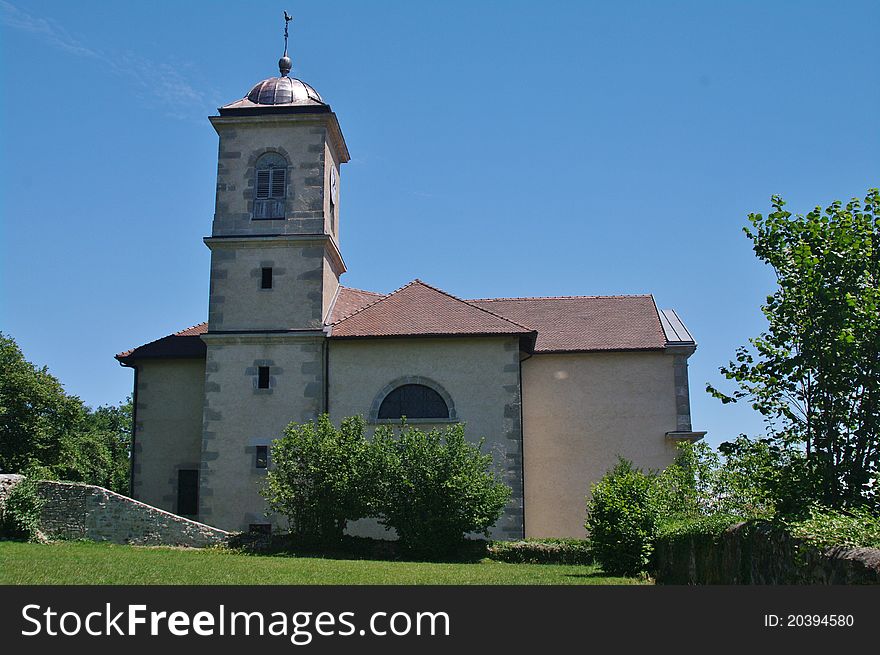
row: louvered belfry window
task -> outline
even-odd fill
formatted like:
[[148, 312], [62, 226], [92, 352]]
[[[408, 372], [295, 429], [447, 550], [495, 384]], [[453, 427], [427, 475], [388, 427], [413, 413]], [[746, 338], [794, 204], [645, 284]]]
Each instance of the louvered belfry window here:
[[256, 166], [256, 183], [253, 219], [285, 219], [285, 203], [287, 183], [287, 162], [282, 156], [276, 153], [267, 153], [258, 160]]

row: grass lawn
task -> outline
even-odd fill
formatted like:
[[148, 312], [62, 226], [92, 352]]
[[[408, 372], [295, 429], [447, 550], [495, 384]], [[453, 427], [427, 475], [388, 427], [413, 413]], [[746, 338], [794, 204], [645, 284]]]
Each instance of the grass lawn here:
[[641, 580], [605, 576], [596, 566], [509, 564], [484, 560], [478, 563], [436, 563], [333, 559], [245, 555], [219, 550], [199, 550], [126, 546], [85, 542], [64, 542], [45, 545], [13, 542], [0, 542], [0, 584], [367, 584], [644, 584]]

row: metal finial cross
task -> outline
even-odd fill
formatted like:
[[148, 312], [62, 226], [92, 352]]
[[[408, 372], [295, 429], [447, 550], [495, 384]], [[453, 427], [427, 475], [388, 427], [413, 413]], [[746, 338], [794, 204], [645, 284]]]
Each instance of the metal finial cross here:
[[289, 22], [293, 19], [285, 10], [284, 13], [285, 24], [284, 33], [284, 56], [287, 56], [288, 46], [288, 26]]

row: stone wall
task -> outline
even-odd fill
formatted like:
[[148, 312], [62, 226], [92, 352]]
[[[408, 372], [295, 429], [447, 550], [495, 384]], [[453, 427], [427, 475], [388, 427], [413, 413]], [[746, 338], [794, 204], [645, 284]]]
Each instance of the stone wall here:
[[655, 554], [655, 575], [659, 584], [880, 584], [880, 549], [839, 547], [824, 551], [808, 545], [779, 528], [765, 522], [751, 522], [732, 525], [717, 538], [707, 535], [660, 539]]
[[[270, 522], [265, 515], [267, 504], [260, 492], [267, 470], [255, 467], [255, 446], [268, 444], [282, 435], [290, 421], [304, 422], [315, 418], [322, 412], [324, 372], [322, 350], [325, 338], [322, 332], [207, 334], [202, 336], [207, 345], [198, 518], [226, 530], [247, 530], [250, 524]], [[263, 366], [269, 367], [269, 389], [259, 388], [258, 369]]]
[[202, 547], [225, 543], [230, 536], [228, 532], [169, 513], [97, 486], [74, 483], [39, 481], [38, 492], [45, 502], [41, 512], [41, 531], [48, 537], [54, 539], [86, 539], [124, 544]]
[[23, 479], [23, 476], [16, 474], [6, 474], [0, 473], [0, 510], [4, 506], [6, 497], [14, 486]]

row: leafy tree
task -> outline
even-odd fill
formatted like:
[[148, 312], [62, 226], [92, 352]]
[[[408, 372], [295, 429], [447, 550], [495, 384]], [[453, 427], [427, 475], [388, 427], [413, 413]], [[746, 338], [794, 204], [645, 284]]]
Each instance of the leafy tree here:
[[[865, 505], [880, 507], [878, 472], [880, 465], [880, 194], [873, 188], [862, 203], [853, 198], [845, 207], [838, 201], [823, 210], [818, 207], [805, 216], [792, 216], [778, 196], [772, 198], [773, 211], [767, 215], [749, 214], [750, 228], [744, 229], [758, 257], [775, 271], [778, 287], [761, 308], [769, 324], [764, 332], [736, 351], [735, 360], [720, 370], [727, 379], [737, 382], [738, 389], [729, 396], [708, 384], [708, 391], [726, 403], [746, 400], [766, 418], [766, 445], [782, 463], [779, 491], [787, 489], [789, 500], [811, 497], [830, 507]], [[800, 502], [789, 502], [786, 509], [794, 509]]]
[[675, 462], [656, 476], [660, 502], [665, 516], [698, 517], [716, 511], [719, 504], [720, 462], [718, 455], [705, 443], [682, 442], [678, 444], [678, 451]]
[[297, 536], [324, 542], [331, 542], [341, 540], [347, 521], [367, 517], [371, 501], [374, 496], [371, 459], [367, 451], [369, 443], [364, 436], [364, 420], [359, 417], [350, 417], [343, 420], [339, 429], [335, 428], [325, 413], [316, 421], [301, 424], [291, 423], [286, 429], [283, 438], [273, 441], [272, 456], [273, 464], [262, 492], [271, 510], [287, 517], [291, 532]]
[[80, 432], [85, 428], [86, 413], [80, 400], [66, 394], [60, 382], [48, 372], [47, 367], [38, 368], [26, 360], [14, 340], [0, 333], [0, 470], [8, 472], [20, 472], [34, 465], [53, 467], [62, 462], [62, 443], [66, 436]]
[[722, 479], [722, 487], [730, 497], [724, 504], [727, 511], [745, 518], [770, 518], [777, 514], [792, 515], [803, 513], [817, 495], [816, 478], [809, 473], [806, 455], [803, 450], [771, 438], [753, 439], [741, 434], [736, 440], [720, 444], [719, 451], [724, 457], [724, 464], [719, 473]]
[[27, 472], [49, 478], [57, 478], [100, 485], [121, 493], [128, 493], [131, 418], [132, 407], [130, 398], [117, 406], [103, 406], [92, 411], [77, 397], [66, 393], [60, 381], [49, 373], [46, 367], [39, 368], [26, 360], [13, 338], [0, 334], [0, 472]]
[[679, 521], [717, 515], [735, 516], [742, 518], [772, 517], [776, 509], [775, 496], [768, 490], [775, 489], [779, 460], [773, 456], [767, 443], [742, 438], [725, 445], [717, 452], [704, 442], [695, 443], [683, 442], [678, 445], [678, 453], [674, 463], [655, 476], [664, 519]]
[[[133, 409], [132, 397], [128, 396], [126, 400], [116, 405], [103, 405], [88, 413], [87, 419], [88, 433], [95, 448], [102, 453], [102, 467], [89, 476], [89, 480], [101, 480], [95, 483], [122, 494], [129, 494], [131, 441]], [[80, 448], [80, 453], [86, 449]]]
[[373, 436], [372, 449], [378, 491], [374, 507], [382, 524], [395, 529], [404, 548], [414, 553], [437, 557], [454, 553], [468, 533], [478, 533], [488, 536], [488, 531], [499, 519], [511, 495], [511, 490], [493, 471], [493, 455], [481, 453], [482, 444], [468, 443], [462, 423], [449, 426], [443, 431], [435, 429], [428, 432], [403, 424], [396, 438], [392, 426], [381, 426]]

